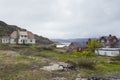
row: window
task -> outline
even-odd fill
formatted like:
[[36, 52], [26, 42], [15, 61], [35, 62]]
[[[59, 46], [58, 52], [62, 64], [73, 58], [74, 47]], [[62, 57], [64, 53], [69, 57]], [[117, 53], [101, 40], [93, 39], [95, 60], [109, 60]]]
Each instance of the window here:
[[107, 54], [107, 52], [104, 52], [105, 57]]
[[116, 54], [113, 52], [111, 52], [111, 54]]
[[23, 35], [20, 36], [23, 37]]
[[32, 42], [32, 40], [29, 41]]
[[23, 40], [20, 41], [23, 42]]
[[23, 36], [26, 37], [27, 37], [27, 35]]

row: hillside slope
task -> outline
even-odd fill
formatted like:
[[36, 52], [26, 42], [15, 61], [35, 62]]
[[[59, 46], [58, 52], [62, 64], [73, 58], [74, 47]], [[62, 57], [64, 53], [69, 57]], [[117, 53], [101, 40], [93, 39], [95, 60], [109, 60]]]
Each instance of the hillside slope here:
[[[2, 21], [0, 21], [0, 37], [5, 36], [10, 36], [10, 35], [13, 31], [20, 30], [25, 30], [27, 29], [23, 29], [15, 25], [9, 25], [6, 23]], [[35, 38], [37, 43], [40, 44], [52, 44], [53, 42], [47, 38], [40, 36], [39, 36], [35, 34]]]

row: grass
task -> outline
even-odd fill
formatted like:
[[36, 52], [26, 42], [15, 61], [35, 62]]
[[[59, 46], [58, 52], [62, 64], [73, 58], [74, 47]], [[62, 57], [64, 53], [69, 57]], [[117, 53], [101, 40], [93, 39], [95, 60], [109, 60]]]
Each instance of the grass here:
[[42, 51], [36, 54], [32, 54], [35, 56], [40, 56], [51, 59], [58, 61], [66, 61], [70, 60], [75, 62], [75, 60], [76, 62], [79, 58], [73, 55], [66, 54], [62, 54], [52, 51]]
[[[113, 74], [120, 73], [120, 65], [116, 64], [110, 64], [109, 61], [112, 58], [108, 57], [100, 57], [102, 56], [89, 57], [90, 60], [96, 61], [96, 65], [93, 66], [95, 67], [94, 69], [84, 68], [80, 67], [78, 71], [67, 71], [69, 72], [61, 71], [55, 71], [49, 72], [38, 69], [46, 65], [49, 65], [50, 62], [53, 62], [63, 61], [65, 62], [69, 60], [70, 61], [72, 61], [76, 63], [82, 58], [80, 57], [75, 55], [69, 54], [65, 54], [65, 50], [48, 48], [42, 48], [42, 49], [37, 47], [37, 48], [32, 46], [28, 47], [21, 47], [23, 48], [17, 47], [11, 50], [10, 49], [5, 51], [6, 50], [0, 50], [0, 79], [3, 80], [51, 80], [55, 77], [65, 77], [69, 79], [70, 80], [74, 79], [78, 74], [82, 77], [100, 76], [108, 74]], [[49, 62], [45, 62], [45, 60], [49, 61]]]
[[[94, 70], [92, 69], [93, 70], [87, 69], [83, 69], [85, 68], [79, 69], [83, 71], [84, 71], [82, 75], [89, 77], [94, 75], [97, 76], [104, 75], [109, 74], [107, 75], [111, 74], [115, 74], [117, 73], [115, 72], [120, 73], [120, 65], [114, 64], [110, 64], [109, 62], [111, 58], [110, 57], [106, 57], [96, 56], [95, 57], [91, 57], [89, 58], [95, 61], [96, 61], [96, 65]], [[81, 58], [82, 57], [78, 57], [74, 55], [64, 54], [59, 53], [52, 51], [48, 51], [50, 50], [46, 51], [42, 51], [36, 54], [33, 55], [36, 56], [40, 56], [51, 59], [51, 60], [58, 61], [64, 61], [64, 62], [69, 60], [77, 63]]]
[[[42, 74], [41, 71], [39, 71], [39, 67], [40, 68], [44, 66], [49, 64], [46, 63], [41, 61], [43, 59], [35, 59], [28, 56], [22, 55], [18, 55], [18, 53], [8, 50], [10, 51], [8, 51], [0, 50], [0, 63], [1, 61], [0, 66], [0, 79], [3, 80], [36, 80], [40, 78], [38, 76]], [[37, 71], [36, 76], [38, 77], [33, 77], [32, 74], [35, 74], [34, 70], [38, 71], [40, 72], [38, 73]], [[41, 76], [41, 80], [45, 80], [44, 77], [46, 76], [42, 77]], [[14, 55], [17, 55], [15, 56], [13, 56], [13, 55], [14, 52]], [[24, 74], [20, 73], [23, 72], [24, 72]], [[46, 71], [45, 75], [47, 73]], [[23, 77], [24, 76], [26, 77]]]

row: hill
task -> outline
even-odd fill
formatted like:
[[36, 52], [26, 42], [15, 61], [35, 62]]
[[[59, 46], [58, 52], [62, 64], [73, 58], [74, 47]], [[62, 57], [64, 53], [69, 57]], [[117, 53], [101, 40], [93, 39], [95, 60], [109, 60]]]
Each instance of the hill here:
[[[2, 21], [0, 21], [0, 37], [5, 36], [10, 36], [10, 35], [13, 31], [20, 30], [27, 30], [22, 28], [21, 28], [15, 25], [10, 25]], [[35, 38], [37, 43], [40, 44], [52, 44], [53, 42], [47, 38], [40, 36], [36, 34], [35, 33]]]

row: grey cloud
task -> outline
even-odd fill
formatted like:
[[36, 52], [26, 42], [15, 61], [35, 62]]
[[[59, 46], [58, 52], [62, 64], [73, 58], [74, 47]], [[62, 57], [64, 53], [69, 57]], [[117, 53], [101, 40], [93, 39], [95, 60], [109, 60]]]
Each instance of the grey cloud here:
[[0, 0], [0, 19], [10, 24], [15, 24], [21, 27], [26, 28], [31, 31], [32, 31], [37, 34], [45, 36], [49, 38], [71, 38], [90, 37], [97, 37], [101, 35], [115, 34], [115, 35], [119, 36], [120, 14], [120, 0], [8, 0]]

